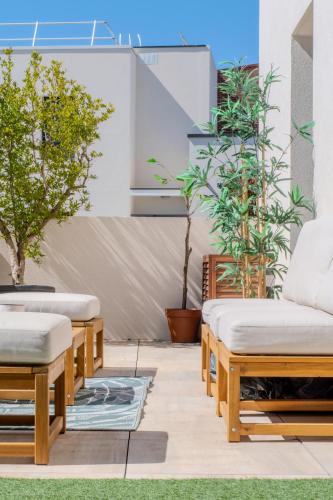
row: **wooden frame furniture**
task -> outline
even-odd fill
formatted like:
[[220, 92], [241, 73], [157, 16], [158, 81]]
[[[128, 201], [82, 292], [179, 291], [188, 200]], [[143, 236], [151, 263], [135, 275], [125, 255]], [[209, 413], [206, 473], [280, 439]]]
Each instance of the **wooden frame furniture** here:
[[[65, 351], [65, 376], [66, 398], [66, 405], [74, 405], [75, 396], [79, 389], [85, 386], [85, 343], [86, 333], [84, 327], [72, 327], [73, 340], [72, 341], [72, 346]], [[17, 389], [10, 391], [7, 390], [4, 396], [0, 388], [0, 399], [25, 400], [33, 400], [35, 395], [34, 389], [30, 390], [26, 389]], [[52, 388], [50, 391], [50, 400], [53, 401], [55, 396], [55, 392]]]
[[[85, 329], [86, 360], [85, 371], [85, 377], [92, 377], [97, 369], [103, 367], [104, 351], [104, 323], [102, 318], [94, 318], [88, 321], [72, 321], [72, 325], [75, 327], [84, 327]], [[96, 354], [95, 351], [95, 345], [96, 347]]]
[[100, 309], [100, 303], [97, 297], [92, 295], [69, 293], [26, 292], [0, 293], [0, 301], [4, 304], [24, 304], [26, 312], [55, 313], [68, 317], [71, 321], [73, 327], [78, 327], [85, 328], [86, 336], [86, 358], [85, 377], [92, 377], [97, 369], [103, 366], [103, 343], [104, 339], [103, 324], [103, 319], [99, 317]]
[[[202, 325], [202, 377], [206, 382], [207, 394], [215, 397], [217, 415], [222, 416], [225, 421], [228, 441], [233, 442], [240, 441], [241, 436], [254, 435], [287, 435], [310, 436], [333, 436], [333, 423], [306, 423], [302, 422], [292, 423], [242, 423], [240, 416], [241, 410], [266, 411], [292, 411], [301, 412], [310, 411], [319, 412], [333, 411], [333, 400], [240, 400], [240, 377], [333, 377], [333, 356], [292, 355], [288, 356], [274, 355], [244, 355], [231, 353], [226, 347], [222, 341], [218, 340], [207, 325]], [[210, 356], [212, 352], [216, 357], [216, 378], [212, 377], [210, 370]]]
[[[0, 366], [0, 398], [6, 398], [6, 390], [10, 394], [14, 390], [29, 390], [34, 392], [35, 406], [35, 415], [0, 415], [0, 425], [8, 426], [25, 425], [34, 425], [34, 442], [0, 442], [0, 457], [34, 457], [35, 464], [48, 464], [49, 458], [49, 450], [59, 433], [64, 433], [66, 429], [65, 378], [65, 352], [54, 361], [48, 365], [16, 366]], [[55, 383], [54, 400], [55, 409], [54, 416], [49, 416], [50, 388], [51, 383]]]
[[65, 364], [66, 378], [66, 395], [67, 405], [73, 405], [74, 403], [76, 393], [85, 385], [85, 347], [86, 333], [84, 327], [72, 327], [73, 337], [72, 345], [66, 352]]

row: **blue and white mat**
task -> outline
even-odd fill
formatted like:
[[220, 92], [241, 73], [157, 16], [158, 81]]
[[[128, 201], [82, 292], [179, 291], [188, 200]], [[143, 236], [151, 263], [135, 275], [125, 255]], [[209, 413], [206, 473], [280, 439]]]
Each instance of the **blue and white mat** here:
[[[148, 390], [152, 382], [152, 377], [110, 377], [106, 378], [92, 378], [86, 379], [85, 389], [80, 389], [76, 396], [74, 406], [67, 406], [67, 430], [136, 430], [140, 422]], [[0, 401], [0, 415], [9, 415], [22, 414], [28, 415], [34, 413], [34, 405], [32, 402], [22, 401], [11, 402], [7, 401]], [[51, 403], [50, 408], [50, 413], [54, 412]]]

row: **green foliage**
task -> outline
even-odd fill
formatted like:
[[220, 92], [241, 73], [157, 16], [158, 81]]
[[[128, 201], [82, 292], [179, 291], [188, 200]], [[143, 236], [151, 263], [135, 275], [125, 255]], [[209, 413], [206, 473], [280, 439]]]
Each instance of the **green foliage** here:
[[[270, 103], [269, 97], [271, 87], [280, 81], [280, 77], [273, 69], [263, 78], [241, 66], [229, 65], [223, 72], [223, 80], [220, 86], [221, 95], [226, 96], [217, 107], [213, 108], [211, 121], [205, 125], [205, 130], [215, 136], [215, 144], [211, 144], [199, 151], [198, 160], [202, 160], [200, 165], [192, 165], [177, 178], [183, 182], [184, 190], [188, 189], [198, 194], [201, 204], [213, 222], [212, 230], [216, 237], [215, 246], [220, 253], [231, 255], [236, 263], [228, 265], [222, 278], [237, 281], [243, 288], [244, 296], [265, 295], [266, 291], [265, 280], [266, 273], [281, 277], [286, 269], [279, 262], [280, 255], [289, 253], [288, 233], [292, 224], [302, 225], [302, 209], [313, 210], [313, 204], [303, 196], [299, 186], [294, 186], [289, 194], [289, 207], [284, 200], [286, 196], [282, 183], [288, 181], [287, 175], [289, 167], [285, 160], [288, 149], [297, 136], [312, 142], [311, 130], [314, 124], [309, 122], [299, 126], [294, 123], [294, 134], [290, 138], [289, 144], [284, 148], [272, 142], [272, 133], [274, 129], [268, 125], [268, 117], [273, 112], [277, 112], [278, 108]], [[253, 286], [254, 276], [259, 276], [259, 287], [256, 291]]]
[[42, 256], [40, 244], [43, 239], [45, 226], [52, 219], [60, 223], [77, 213], [80, 208], [89, 210], [90, 206], [87, 184], [89, 180], [95, 178], [91, 170], [94, 159], [102, 155], [92, 147], [99, 139], [98, 126], [107, 119], [113, 111], [112, 106], [92, 97], [83, 86], [67, 77], [61, 63], [54, 60], [47, 66], [43, 65], [41, 56], [33, 51], [21, 82], [14, 81], [14, 65], [10, 50], [6, 50], [0, 62], [0, 231], [10, 250], [13, 282], [18, 283], [23, 282], [25, 257], [27, 256], [38, 262]]

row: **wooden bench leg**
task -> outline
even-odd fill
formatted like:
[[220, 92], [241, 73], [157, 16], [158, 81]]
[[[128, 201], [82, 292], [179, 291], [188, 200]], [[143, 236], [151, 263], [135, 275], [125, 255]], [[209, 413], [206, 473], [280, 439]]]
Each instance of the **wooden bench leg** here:
[[103, 329], [97, 333], [96, 336], [96, 353], [98, 360], [98, 366], [99, 368], [103, 368], [104, 353], [104, 331]]
[[77, 349], [76, 360], [77, 367], [76, 378], [83, 381], [79, 384], [78, 388], [75, 384], [75, 394], [79, 388], [85, 387], [85, 345], [83, 342]]
[[74, 351], [73, 346], [67, 349], [65, 357], [65, 371], [66, 399], [68, 405], [74, 405]]
[[65, 372], [63, 372], [58, 378], [55, 382], [55, 393], [54, 397], [55, 397], [54, 401], [55, 407], [55, 417], [62, 417], [62, 426], [60, 432], [65, 434], [66, 428], [66, 399], [67, 394], [66, 389], [66, 381]]
[[236, 442], [240, 441], [240, 373], [240, 369], [239, 365], [229, 363], [229, 370], [227, 378], [227, 395], [226, 416], [227, 438], [229, 442]]
[[210, 337], [208, 333], [207, 335], [206, 354], [206, 367], [207, 371], [206, 388], [206, 393], [208, 396], [212, 396], [211, 381], [211, 356], [212, 352], [210, 346]]
[[49, 382], [48, 373], [43, 373], [35, 375], [35, 392], [36, 396], [35, 405], [35, 464], [48, 464], [49, 458], [49, 429], [50, 425], [49, 418]]
[[206, 358], [207, 354], [207, 350], [206, 337], [204, 333], [202, 333], [201, 340], [201, 369], [202, 381], [204, 382], [206, 381], [207, 367], [207, 362]]
[[86, 373], [86, 377], [93, 377], [94, 373], [94, 331], [93, 326], [86, 326]]
[[217, 357], [216, 362], [216, 415], [220, 417], [222, 416], [221, 409], [221, 402], [226, 399], [223, 395], [224, 389], [226, 385], [226, 381], [225, 372], [219, 359]]

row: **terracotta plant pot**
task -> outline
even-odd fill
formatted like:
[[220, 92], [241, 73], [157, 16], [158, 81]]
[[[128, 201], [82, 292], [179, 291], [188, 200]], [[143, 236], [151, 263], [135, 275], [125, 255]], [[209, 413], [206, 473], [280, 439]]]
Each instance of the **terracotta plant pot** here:
[[172, 342], [177, 343], [192, 343], [198, 341], [198, 329], [200, 324], [201, 318], [201, 310], [189, 309], [166, 309], [165, 311], [168, 323], [171, 338]]

